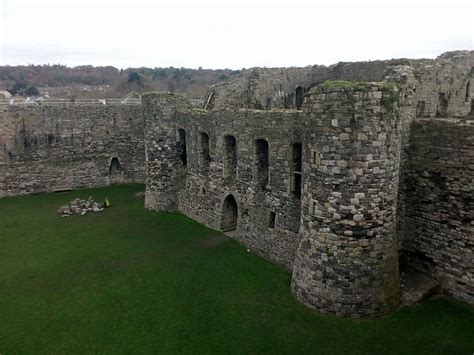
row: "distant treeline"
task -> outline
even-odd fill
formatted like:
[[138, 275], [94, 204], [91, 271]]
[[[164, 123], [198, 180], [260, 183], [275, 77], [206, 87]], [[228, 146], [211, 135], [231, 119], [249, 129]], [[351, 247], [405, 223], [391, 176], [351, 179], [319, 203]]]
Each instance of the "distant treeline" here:
[[[239, 75], [241, 70], [220, 69], [214, 70], [209, 69], [167, 68], [136, 68], [118, 69], [111, 66], [101, 67], [87, 66], [69, 67], [62, 65], [30, 65], [26, 66], [0, 66], [0, 90], [8, 90], [18, 95], [25, 95], [25, 91], [19, 89], [36, 87], [41, 88], [41, 92], [48, 91], [52, 96], [77, 95], [88, 97], [119, 97], [131, 91], [136, 91], [140, 92], [158, 90], [165, 90], [183, 92], [193, 97], [199, 97], [205, 94], [207, 86], [231, 79]], [[30, 93], [35, 91], [30, 88]], [[98, 86], [101, 90], [95, 90]]]

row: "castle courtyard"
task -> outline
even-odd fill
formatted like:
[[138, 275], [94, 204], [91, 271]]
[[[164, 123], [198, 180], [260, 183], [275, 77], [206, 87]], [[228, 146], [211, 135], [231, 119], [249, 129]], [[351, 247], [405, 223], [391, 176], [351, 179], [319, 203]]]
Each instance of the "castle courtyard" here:
[[[157, 212], [144, 209], [143, 199], [134, 194], [144, 190], [144, 185], [132, 184], [59, 193], [0, 198], [0, 320], [1, 354], [38, 353], [70, 354], [75, 353], [155, 353], [159, 348], [161, 353], [414, 353], [420, 354], [473, 353], [472, 325], [474, 321], [474, 307], [443, 297], [430, 299], [417, 306], [403, 307], [388, 316], [372, 320], [351, 320], [322, 315], [299, 303], [292, 295], [290, 289], [291, 274], [273, 263], [256, 255], [237, 242], [178, 213]], [[75, 214], [65, 219], [55, 212], [58, 207], [78, 197], [86, 200], [90, 196], [101, 202], [107, 196], [112, 206], [100, 213]]]

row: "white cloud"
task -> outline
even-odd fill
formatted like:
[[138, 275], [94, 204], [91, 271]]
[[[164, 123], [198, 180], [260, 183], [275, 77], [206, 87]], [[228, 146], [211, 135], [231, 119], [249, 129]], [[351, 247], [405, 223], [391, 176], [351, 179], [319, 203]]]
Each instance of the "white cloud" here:
[[237, 68], [257, 66], [301, 66], [315, 64], [331, 64], [338, 61], [371, 60], [398, 57], [433, 57], [449, 49], [473, 49], [473, 7], [471, 2], [418, 2], [402, 1], [397, 3], [371, 2], [360, 3], [339, 1], [327, 2], [244, 1], [237, 3], [212, 1], [208, 3], [179, 1], [169, 2], [145, 0], [139, 1], [86, 0], [78, 1], [44, 1], [0, 0], [0, 64], [57, 63], [72, 65], [90, 64], [122, 67], [135, 66], [160, 66], [220, 68]]

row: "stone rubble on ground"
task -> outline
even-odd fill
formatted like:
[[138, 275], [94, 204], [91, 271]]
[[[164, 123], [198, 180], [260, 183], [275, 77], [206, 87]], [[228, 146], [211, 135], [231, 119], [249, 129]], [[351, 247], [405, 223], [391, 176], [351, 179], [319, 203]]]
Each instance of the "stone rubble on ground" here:
[[62, 216], [60, 217], [68, 217], [74, 213], [84, 215], [88, 212], [103, 212], [104, 208], [102, 203], [95, 202], [91, 196], [86, 200], [78, 198], [72, 200], [69, 204], [61, 206], [56, 212]]

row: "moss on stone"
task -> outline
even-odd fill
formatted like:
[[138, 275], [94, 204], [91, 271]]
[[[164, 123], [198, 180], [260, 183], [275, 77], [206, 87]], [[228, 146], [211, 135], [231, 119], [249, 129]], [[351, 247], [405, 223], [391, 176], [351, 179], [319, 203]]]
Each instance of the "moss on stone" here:
[[399, 99], [399, 94], [398, 92], [391, 91], [391, 92], [386, 94], [382, 96], [380, 103], [385, 108], [387, 112], [393, 112], [396, 104], [398, 103]]
[[398, 92], [398, 87], [395, 83], [387, 81], [382, 81], [376, 83], [380, 90], [383, 91], [393, 91]]

